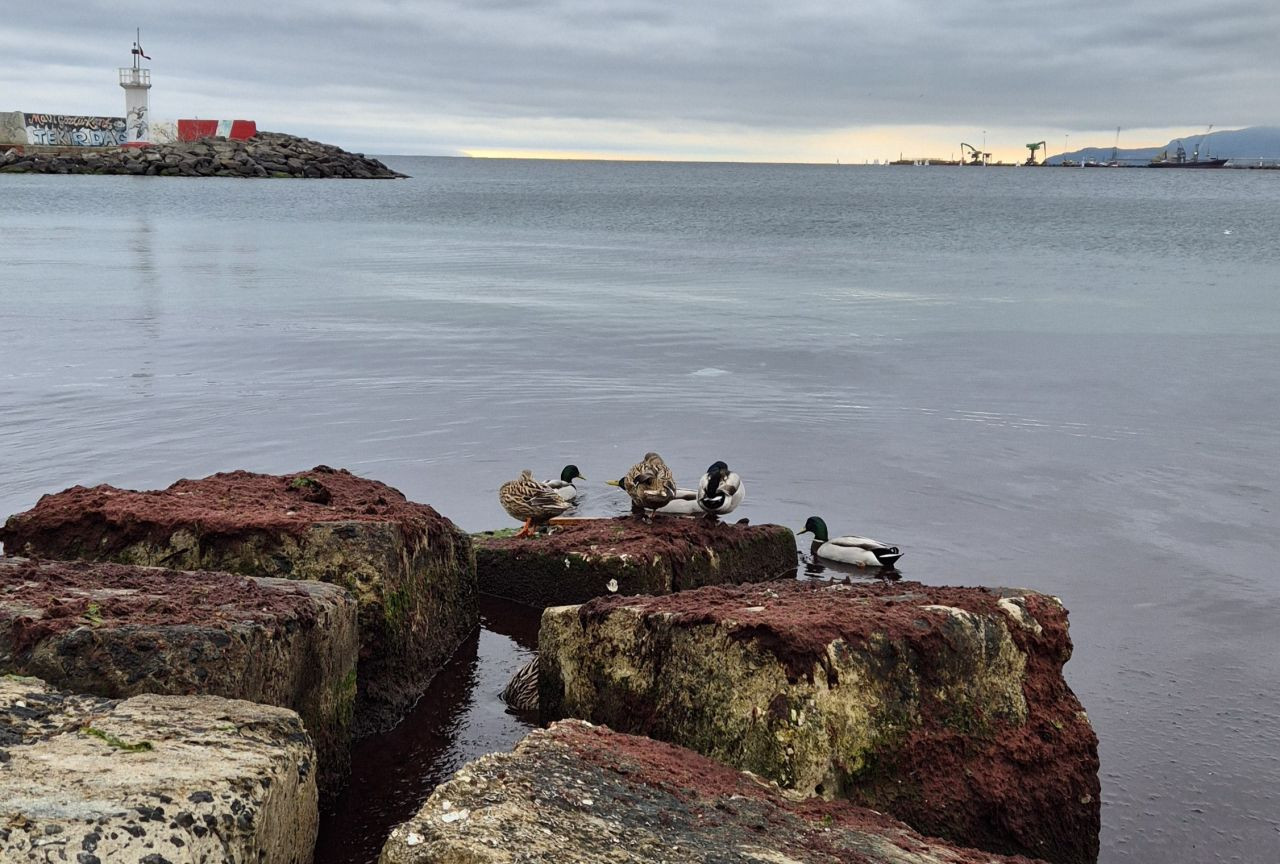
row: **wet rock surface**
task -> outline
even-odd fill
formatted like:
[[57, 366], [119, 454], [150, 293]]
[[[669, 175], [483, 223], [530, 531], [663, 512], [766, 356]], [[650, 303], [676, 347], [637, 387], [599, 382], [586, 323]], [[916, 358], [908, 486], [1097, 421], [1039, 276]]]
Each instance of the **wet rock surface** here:
[[0, 154], [0, 173], [89, 174], [202, 177], [391, 179], [405, 177], [378, 160], [308, 139], [279, 133], [264, 132], [247, 140], [212, 138], [143, 147], [96, 149], [79, 152], [66, 148], [51, 152], [36, 148], [13, 148]]
[[180, 480], [164, 490], [142, 492], [105, 486], [77, 487], [42, 497], [32, 510], [10, 517], [0, 532], [7, 553], [57, 559], [80, 559], [192, 570], [218, 570], [254, 576], [312, 580], [339, 585], [351, 591], [358, 603], [360, 650], [354, 732], [358, 736], [389, 727], [399, 720], [460, 643], [478, 624], [474, 558], [469, 537], [429, 506], [412, 503], [390, 486], [320, 465], [310, 471], [284, 475], [227, 472], [196, 480]]
[[437, 789], [414, 818], [394, 830], [382, 852], [380, 864], [443, 864], [447, 862], [671, 862], [773, 862], [783, 864], [1010, 864], [1029, 860], [996, 856], [926, 838], [896, 820], [849, 803], [791, 799], [774, 786], [683, 749], [575, 721], [565, 721], [528, 735], [510, 754], [487, 755], [467, 765]]
[[214, 695], [291, 708], [300, 714], [317, 749], [319, 785], [326, 792], [337, 792], [348, 772], [358, 650], [355, 601], [343, 588], [316, 582], [247, 577], [219, 572], [188, 572], [102, 563], [39, 562], [0, 558], [0, 672], [39, 677], [57, 688], [116, 699], [145, 693]]
[[671, 593], [706, 585], [752, 582], [793, 577], [797, 563], [794, 535], [789, 529], [775, 525], [745, 525], [657, 515], [650, 524], [630, 517], [564, 520], [552, 526], [552, 533], [524, 539], [492, 534], [474, 534], [479, 585], [481, 591], [539, 608], [584, 602], [597, 596]]
[[1061, 672], [1071, 653], [1066, 611], [1056, 599], [1033, 592], [931, 587], [915, 583], [850, 585], [792, 582], [758, 586], [712, 587], [661, 597], [613, 597], [544, 611], [540, 635], [540, 700], [544, 718], [577, 717], [686, 746], [727, 764], [759, 774], [801, 794], [846, 799], [893, 815], [921, 831], [972, 847], [1072, 863], [1096, 860], [1100, 820], [1097, 739]]
[[0, 860], [7, 862], [67, 861], [82, 864], [183, 864], [187, 862], [273, 862], [305, 864], [311, 860], [318, 823], [313, 749], [297, 715], [288, 710], [218, 697], [144, 695], [121, 701], [63, 693], [34, 678], [0, 677]]

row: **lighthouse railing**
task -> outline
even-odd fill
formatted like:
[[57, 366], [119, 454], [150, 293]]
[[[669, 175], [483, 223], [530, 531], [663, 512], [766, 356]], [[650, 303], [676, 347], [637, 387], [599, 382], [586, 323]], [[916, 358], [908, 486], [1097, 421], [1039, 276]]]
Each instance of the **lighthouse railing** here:
[[119, 69], [119, 82], [121, 86], [150, 87], [150, 69], [139, 69], [123, 67]]

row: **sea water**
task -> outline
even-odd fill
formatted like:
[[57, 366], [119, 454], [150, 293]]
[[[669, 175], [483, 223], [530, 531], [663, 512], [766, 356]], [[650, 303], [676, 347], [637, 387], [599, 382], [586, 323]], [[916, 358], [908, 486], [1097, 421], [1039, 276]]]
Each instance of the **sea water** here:
[[[0, 176], [0, 516], [31, 507], [42, 493], [79, 483], [151, 488], [233, 467], [284, 473], [326, 462], [392, 484], [472, 531], [514, 525], [498, 506], [496, 488], [526, 467], [547, 478], [572, 461], [588, 476], [583, 513], [620, 513], [623, 502], [606, 486], [649, 449], [662, 453], [685, 485], [720, 458], [744, 476], [750, 494], [739, 515], [796, 527], [818, 514], [838, 533], [863, 533], [901, 546], [903, 577], [934, 583], [1024, 586], [1059, 595], [1070, 610], [1075, 652], [1065, 671], [1101, 740], [1104, 862], [1280, 861], [1280, 577], [1276, 568], [1280, 496], [1280, 173], [550, 162], [389, 157], [412, 180], [367, 182], [32, 176]], [[360, 788], [392, 790], [378, 806], [335, 813], [323, 841], [332, 860], [374, 856], [389, 823], [408, 817], [433, 783], [479, 752], [509, 748], [526, 728], [496, 701], [503, 679], [534, 645], [519, 612], [488, 610], [485, 625], [406, 725], [357, 754]]]

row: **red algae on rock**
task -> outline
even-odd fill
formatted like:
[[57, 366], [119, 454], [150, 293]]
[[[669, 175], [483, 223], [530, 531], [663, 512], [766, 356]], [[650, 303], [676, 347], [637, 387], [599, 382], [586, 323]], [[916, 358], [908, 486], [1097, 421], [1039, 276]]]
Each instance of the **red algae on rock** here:
[[715, 523], [702, 519], [656, 516], [650, 523], [629, 517], [560, 520], [549, 533], [528, 539], [474, 534], [480, 590], [536, 607], [576, 603], [615, 592], [622, 594], [662, 594], [711, 584], [765, 581], [794, 576], [796, 565], [794, 535], [783, 526]]
[[79, 562], [42, 562], [20, 559], [0, 559], [0, 622], [9, 621], [12, 629], [11, 650], [16, 656], [29, 650], [37, 641], [83, 626], [103, 627], [210, 626], [235, 623], [257, 623], [276, 628], [288, 620], [310, 627], [318, 616], [314, 597], [303, 588], [290, 584], [268, 586], [253, 578], [218, 572], [185, 572], [125, 565]]
[[301, 534], [317, 522], [354, 521], [395, 523], [404, 531], [406, 542], [438, 533], [450, 523], [429, 506], [409, 502], [396, 488], [322, 465], [308, 471], [282, 475], [261, 474], [240, 470], [215, 474], [198, 480], [182, 479], [163, 490], [137, 491], [101, 485], [91, 487], [75, 486], [58, 493], [43, 495], [32, 510], [12, 516], [0, 530], [0, 538], [9, 554], [38, 554], [39, 548], [25, 548], [30, 545], [93, 549], [108, 558], [114, 542], [134, 541], [137, 537], [130, 530], [113, 537], [107, 529], [141, 529], [158, 541], [165, 541], [176, 531], [194, 528], [205, 538], [256, 531]]
[[540, 637], [540, 703], [546, 720], [570, 715], [683, 745], [734, 766], [764, 775], [799, 793], [847, 799], [891, 814], [925, 833], [996, 852], [1025, 854], [1064, 864], [1086, 864], [1097, 858], [1100, 821], [1097, 740], [1061, 671], [1071, 652], [1066, 612], [1057, 600], [1033, 592], [927, 586], [916, 583], [838, 585], [780, 581], [766, 585], [716, 586], [660, 597], [610, 597], [544, 612]]

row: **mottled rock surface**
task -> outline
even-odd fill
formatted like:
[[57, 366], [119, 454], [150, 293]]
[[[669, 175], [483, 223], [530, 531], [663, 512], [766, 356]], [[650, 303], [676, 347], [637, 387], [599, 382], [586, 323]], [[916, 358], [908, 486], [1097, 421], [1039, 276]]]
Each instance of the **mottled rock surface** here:
[[1097, 741], [1085, 714], [1061, 673], [1071, 653], [1066, 611], [1055, 598], [1024, 591], [929, 587], [917, 583], [846, 585], [793, 582], [760, 586], [714, 587], [662, 597], [607, 598], [544, 612], [540, 635], [540, 700], [544, 718], [578, 717], [675, 743], [773, 780], [798, 793], [843, 798], [894, 815], [921, 831], [968, 846], [1077, 864], [1096, 860], [1100, 822]]
[[246, 575], [322, 581], [343, 586], [357, 598], [361, 646], [354, 728], [358, 736], [389, 727], [399, 720], [464, 638], [478, 626], [474, 556], [468, 536], [430, 507], [407, 501], [397, 489], [321, 465], [298, 474], [268, 475], [239, 471], [217, 474], [198, 480], [181, 480], [164, 490], [141, 492], [104, 486], [78, 487], [42, 497], [33, 509], [10, 518], [0, 532], [7, 553], [58, 559], [83, 559], [193, 570], [223, 570]]
[[203, 862], [309, 864], [317, 832], [317, 796], [311, 744], [296, 713], [284, 709], [210, 696], [139, 696], [122, 701], [62, 693], [33, 678], [0, 677], [0, 862], [76, 862], [80, 864], [181, 864]]
[[405, 177], [376, 159], [311, 140], [281, 133], [264, 132], [245, 140], [210, 137], [192, 141], [123, 148], [13, 148], [0, 155], [0, 173], [89, 174], [202, 177], [391, 179]]
[[474, 534], [479, 585], [481, 591], [536, 607], [582, 603], [596, 596], [670, 593], [706, 585], [755, 582], [794, 576], [797, 560], [794, 536], [789, 529], [775, 525], [742, 525], [657, 515], [650, 524], [630, 517], [564, 520], [552, 526], [552, 534], [523, 539], [500, 535]]
[[791, 799], [774, 786], [683, 749], [573, 720], [531, 733], [509, 754], [487, 755], [467, 765], [436, 791], [412, 820], [394, 829], [383, 850], [379, 864], [487, 864], [493, 862], [608, 862], [615, 864], [719, 862], [771, 862], [775, 864], [1015, 864], [1029, 859], [994, 856], [921, 836], [899, 821], [848, 803]]
[[144, 693], [222, 696], [294, 709], [301, 715], [318, 753], [319, 786], [327, 792], [337, 792], [348, 773], [358, 647], [355, 600], [341, 587], [317, 582], [248, 577], [219, 572], [184, 572], [124, 565], [81, 562], [39, 562], [0, 558], [0, 672], [38, 677], [63, 690], [119, 699]]

